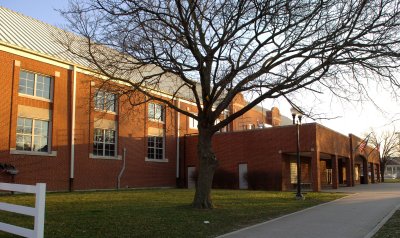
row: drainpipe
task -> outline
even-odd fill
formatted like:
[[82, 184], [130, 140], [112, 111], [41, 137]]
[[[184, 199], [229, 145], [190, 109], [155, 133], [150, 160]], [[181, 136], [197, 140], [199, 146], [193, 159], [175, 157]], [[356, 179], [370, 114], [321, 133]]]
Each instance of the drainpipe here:
[[123, 164], [120, 172], [117, 179], [117, 189], [120, 189], [120, 181], [122, 176], [125, 169], [126, 161], [126, 149], [124, 146], [123, 153]]
[[71, 153], [70, 170], [69, 187], [69, 191], [73, 190], [74, 174], [74, 170], [75, 156], [74, 158], [75, 152], [75, 119], [76, 109], [75, 111], [76, 103], [76, 83], [77, 79], [76, 77], [77, 73], [76, 71], [76, 67], [74, 64], [73, 69], [73, 83], [72, 102], [72, 109], [71, 128], [71, 150], [70, 155]]
[[[180, 159], [179, 161], [180, 153], [180, 118], [180, 112], [177, 112], [177, 131], [176, 136], [177, 134], [176, 143], [176, 175], [177, 183], [180, 176]], [[177, 99], [177, 107], [180, 108], [180, 99]]]

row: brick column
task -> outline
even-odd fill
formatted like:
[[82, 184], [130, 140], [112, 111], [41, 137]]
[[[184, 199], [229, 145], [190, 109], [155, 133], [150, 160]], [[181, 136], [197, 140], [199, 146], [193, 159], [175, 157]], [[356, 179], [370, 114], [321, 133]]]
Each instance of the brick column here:
[[370, 163], [371, 169], [371, 183], [375, 183], [375, 168], [373, 163]]
[[312, 174], [312, 188], [314, 192], [318, 192], [321, 191], [321, 187], [320, 170], [320, 154], [318, 150], [312, 152], [311, 166]]
[[363, 158], [363, 170], [364, 180], [364, 184], [369, 184], [368, 173], [369, 167], [368, 169], [368, 164], [367, 160]]
[[352, 182], [353, 178], [352, 173], [353, 175], [353, 167], [350, 159], [348, 158], [346, 158], [346, 183], [348, 187], [354, 186], [353, 185], [354, 183]]
[[331, 156], [332, 164], [332, 188], [334, 189], [338, 189], [338, 182], [339, 184], [338, 177], [338, 157], [337, 155], [333, 155]]

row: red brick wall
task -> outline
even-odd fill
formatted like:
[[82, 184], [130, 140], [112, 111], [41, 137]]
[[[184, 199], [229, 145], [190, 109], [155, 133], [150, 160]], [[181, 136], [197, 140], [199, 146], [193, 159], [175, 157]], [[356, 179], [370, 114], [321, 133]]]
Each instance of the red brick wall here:
[[[0, 85], [3, 89], [3, 99], [0, 109], [0, 137], [0, 163], [9, 163], [13, 165], [19, 170], [19, 174], [15, 176], [15, 182], [20, 183], [33, 184], [39, 182], [46, 182], [49, 190], [69, 190], [71, 137], [72, 85], [72, 71], [0, 51], [0, 62], [2, 66], [0, 70]], [[123, 155], [123, 148], [127, 149], [125, 171], [121, 179], [121, 187], [176, 186], [176, 112], [167, 107], [165, 115], [165, 123], [155, 123], [147, 120], [147, 109], [145, 105], [139, 106], [133, 109], [121, 104], [118, 115], [94, 112], [91, 97], [94, 93], [94, 89], [89, 82], [94, 79], [83, 74], [77, 73], [75, 143], [75, 172], [73, 188], [77, 190], [115, 188], [117, 184], [117, 177], [122, 167], [122, 160], [89, 158], [93, 145], [94, 118], [101, 118], [118, 121], [118, 155]], [[32, 155], [10, 155], [10, 148], [15, 148], [16, 125], [18, 105], [25, 105], [33, 107], [50, 109], [53, 111], [51, 141], [52, 139], [52, 150], [58, 152], [56, 157]], [[23, 69], [51, 76], [55, 76], [55, 71], [60, 72], [60, 76], [54, 79], [54, 97], [51, 103], [29, 98], [18, 96], [19, 70]], [[147, 155], [147, 130], [148, 126], [164, 128], [166, 137], [165, 154], [169, 162], [149, 162], [144, 160]], [[0, 176], [0, 181], [11, 181], [11, 177], [4, 172]], [[18, 60], [22, 63], [20, 67], [14, 67], [14, 60]], [[184, 130], [181, 134], [188, 133]]]
[[[1, 85], [3, 94], [0, 112], [1, 141], [0, 144], [0, 163], [9, 163], [15, 166], [19, 170], [19, 174], [15, 178], [15, 183], [22, 183], [33, 184], [39, 182], [48, 182], [48, 190], [66, 190], [68, 186], [69, 148], [68, 142], [69, 138], [68, 109], [70, 104], [68, 86], [69, 71], [65, 69], [3, 52], [0, 51], [1, 77]], [[24, 105], [34, 107], [52, 109], [52, 128], [53, 132], [51, 136], [52, 146], [52, 150], [57, 152], [57, 157], [43, 156], [19, 155], [10, 155], [10, 148], [15, 148], [16, 140], [16, 128], [18, 105]], [[21, 69], [54, 77], [54, 93], [53, 102], [46, 102], [34, 99], [18, 96], [18, 92], [19, 74]], [[10, 182], [10, 176], [4, 173], [0, 178]], [[15, 59], [20, 61], [20, 66], [14, 66]], [[60, 77], [55, 77], [55, 71], [60, 72]]]
[[[265, 182], [267, 188], [273, 190], [281, 190], [286, 188], [288, 179], [290, 184], [290, 174], [287, 173], [288, 168], [288, 163], [284, 163], [292, 157], [287, 154], [296, 152], [296, 126], [285, 126], [272, 128], [238, 132], [233, 132], [216, 134], [213, 139], [213, 144], [214, 150], [219, 161], [219, 168], [234, 173], [238, 176], [238, 165], [242, 163], [247, 163], [249, 173], [256, 171], [262, 171], [266, 172], [268, 178]], [[197, 136], [186, 137], [185, 146], [185, 177], [188, 166], [198, 166], [197, 155]], [[315, 146], [315, 124], [306, 124], [300, 129], [301, 151], [309, 151], [311, 147]], [[309, 179], [310, 175], [309, 166], [305, 165], [303, 172], [304, 179]]]

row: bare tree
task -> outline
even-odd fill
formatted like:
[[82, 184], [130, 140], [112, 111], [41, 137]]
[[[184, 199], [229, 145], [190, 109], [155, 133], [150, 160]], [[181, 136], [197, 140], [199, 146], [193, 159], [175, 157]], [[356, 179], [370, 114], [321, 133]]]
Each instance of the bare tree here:
[[[71, 52], [84, 58], [89, 65], [111, 81], [129, 86], [118, 90], [125, 94], [140, 93], [146, 95], [146, 100], [157, 100], [186, 115], [198, 120], [199, 137], [198, 144], [199, 174], [193, 206], [199, 208], [209, 208], [213, 206], [210, 194], [213, 177], [218, 161], [213, 151], [211, 139], [217, 131], [265, 99], [284, 97], [295, 107], [301, 110], [297, 101], [293, 101], [293, 93], [303, 91], [311, 93], [320, 92], [326, 89], [343, 98], [357, 98], [363, 93], [369, 80], [399, 86], [394, 74], [399, 65], [400, 19], [399, 0], [300, 0], [296, 1], [266, 0], [129, 0], [86, 0], [71, 2], [69, 8], [61, 12], [70, 22], [69, 29], [84, 37], [79, 40], [66, 37]], [[216, 120], [239, 93], [252, 94], [249, 104], [215, 124]], [[188, 96], [197, 104], [197, 114], [178, 107], [174, 98]], [[167, 90], [174, 96], [172, 100], [153, 94], [154, 90]]]
[[391, 161], [394, 157], [399, 155], [400, 151], [400, 143], [399, 136], [395, 129], [391, 130], [393, 131], [386, 131], [379, 134], [374, 131], [372, 131], [369, 142], [374, 148], [378, 149], [379, 152], [380, 166], [381, 181], [384, 182], [384, 175], [386, 168], [387, 163]]

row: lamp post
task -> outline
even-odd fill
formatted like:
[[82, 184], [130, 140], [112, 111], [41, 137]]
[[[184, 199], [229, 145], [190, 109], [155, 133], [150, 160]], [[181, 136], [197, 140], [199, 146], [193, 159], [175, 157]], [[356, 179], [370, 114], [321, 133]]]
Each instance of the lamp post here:
[[[290, 110], [292, 115], [293, 121], [293, 125], [296, 125], [296, 133], [297, 141], [296, 139], [297, 144], [297, 148], [296, 152], [297, 158], [297, 186], [296, 199], [300, 200], [304, 200], [306, 198], [302, 195], [301, 190], [301, 168], [300, 149], [299, 129], [299, 128], [301, 124], [301, 120], [303, 115], [296, 109], [292, 107]], [[296, 119], [296, 115], [297, 117], [297, 122]]]

